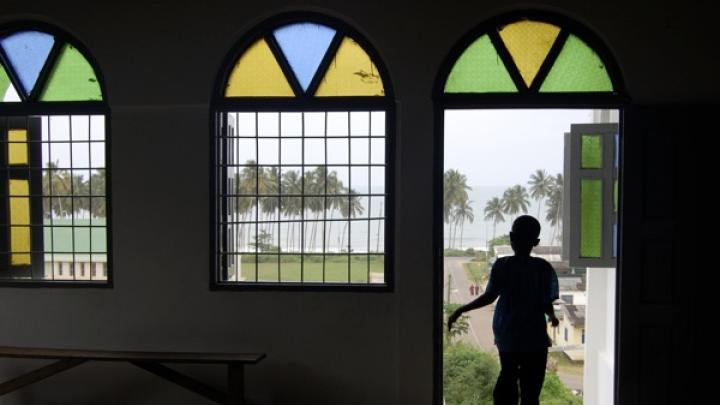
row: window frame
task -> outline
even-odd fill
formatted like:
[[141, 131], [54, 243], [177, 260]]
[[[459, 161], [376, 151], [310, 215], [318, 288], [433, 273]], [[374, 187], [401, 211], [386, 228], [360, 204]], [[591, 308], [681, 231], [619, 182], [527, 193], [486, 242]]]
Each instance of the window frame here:
[[0, 287], [23, 288], [99, 288], [110, 289], [114, 288], [113, 258], [112, 189], [111, 128], [111, 117], [105, 78], [99, 64], [87, 47], [73, 35], [51, 24], [32, 20], [19, 20], [0, 24], [0, 36], [20, 31], [37, 31], [52, 35], [56, 39], [36, 81], [39, 84], [46, 84], [47, 78], [63, 44], [70, 44], [79, 51], [93, 69], [102, 95], [102, 101], [39, 101], [39, 92], [44, 87], [36, 85], [26, 99], [23, 95], [23, 90], [17, 88], [19, 82], [12, 71], [7, 71], [21, 98], [20, 102], [0, 102], [0, 117], [15, 118], [25, 118], [29, 122], [29, 117], [56, 116], [83, 116], [102, 115], [104, 119], [105, 196], [107, 257], [105, 269], [107, 273], [106, 280], [62, 280], [40, 279], [0, 279]]
[[[443, 194], [444, 150], [444, 111], [452, 109], [610, 109], [619, 110], [620, 136], [619, 175], [617, 179], [619, 186], [617, 222], [618, 230], [617, 270], [616, 287], [619, 292], [622, 278], [621, 264], [622, 208], [623, 127], [624, 113], [630, 103], [621, 72], [613, 54], [598, 35], [570, 18], [554, 12], [537, 10], [518, 10], [495, 16], [475, 26], [453, 44], [438, 71], [432, 92], [434, 113], [433, 198], [433, 286], [433, 405], [443, 404], [443, 245]], [[477, 39], [501, 26], [519, 21], [524, 19], [538, 20], [553, 24], [571, 32], [593, 49], [604, 63], [614, 88], [612, 93], [544, 93], [534, 92], [532, 87], [524, 91], [522, 87], [518, 87], [518, 93], [464, 93], [448, 94], [444, 92], [445, 84], [455, 63], [465, 50]], [[616, 328], [615, 364], [616, 368], [614, 386], [617, 393], [618, 386], [620, 345], [618, 344], [619, 328]], [[510, 68], [508, 72], [516, 85], [522, 80]], [[512, 58], [499, 47], [496, 50], [504, 61]], [[537, 75], [546, 74], [543, 67]], [[617, 301], [615, 309], [617, 314], [620, 305]], [[551, 50], [549, 56], [555, 52]]]
[[[210, 242], [209, 289], [215, 291], [225, 290], [232, 291], [272, 291], [277, 290], [304, 291], [394, 292], [394, 202], [396, 101], [389, 73], [380, 55], [363, 34], [341, 20], [314, 12], [292, 12], [273, 16], [260, 23], [250, 30], [242, 34], [224, 58], [214, 84], [210, 112], [210, 157], [209, 161], [210, 171], [209, 191], [210, 203]], [[360, 283], [294, 282], [220, 282], [219, 243], [221, 204], [219, 193], [220, 180], [218, 148], [227, 114], [235, 112], [325, 112], [358, 110], [367, 111], [383, 111], [385, 115], [385, 185], [384, 254], [384, 284]], [[335, 29], [338, 36], [350, 37], [361, 46], [370, 57], [378, 70], [383, 82], [384, 96], [337, 96], [317, 97], [310, 94], [318, 85], [323, 76], [316, 76], [308, 87], [307, 94], [296, 92], [299, 87], [289, 67], [283, 61], [278, 61], [292, 89], [296, 93], [295, 97], [228, 97], [224, 96], [225, 86], [239, 57], [259, 39], [272, 35], [273, 30], [284, 25], [303, 22], [321, 24]], [[321, 72], [333, 59], [329, 51], [317, 70]]]

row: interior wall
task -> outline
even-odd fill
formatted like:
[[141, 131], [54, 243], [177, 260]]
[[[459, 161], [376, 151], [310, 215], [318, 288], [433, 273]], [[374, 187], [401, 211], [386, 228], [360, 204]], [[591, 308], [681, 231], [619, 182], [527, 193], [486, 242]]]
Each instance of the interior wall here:
[[[615, 54], [633, 101], [647, 103], [708, 101], [718, 93], [718, 82], [705, 79], [720, 69], [720, 59], [706, 51], [714, 47], [702, 24], [712, 15], [697, 5], [686, 3], [544, 1], [417, 1], [367, 0], [360, 2], [309, 0], [299, 3], [286, 0], [232, 1], [75, 2], [4, 0], [0, 9], [0, 23], [27, 19], [48, 22], [72, 33], [89, 49], [101, 67], [111, 108], [113, 245], [115, 285], [112, 289], [35, 288], [0, 288], [0, 345], [11, 346], [134, 350], [263, 351], [269, 358], [247, 370], [247, 394], [258, 403], [291, 404], [431, 404], [433, 381], [433, 329], [432, 208], [433, 108], [431, 93], [441, 62], [457, 40], [477, 24], [504, 11], [526, 8], [548, 9], [564, 13], [595, 31]], [[378, 50], [388, 68], [397, 97], [395, 291], [387, 293], [209, 291], [209, 105], [211, 89], [223, 58], [234, 43], [258, 22], [279, 12], [310, 9], [338, 17], [361, 31]], [[87, 364], [2, 399], [2, 404], [110, 404], [204, 404], [201, 398], [125, 364]], [[0, 359], [0, 378], [7, 378], [42, 363], [37, 361]], [[221, 387], [224, 373], [216, 367], [182, 367]]]

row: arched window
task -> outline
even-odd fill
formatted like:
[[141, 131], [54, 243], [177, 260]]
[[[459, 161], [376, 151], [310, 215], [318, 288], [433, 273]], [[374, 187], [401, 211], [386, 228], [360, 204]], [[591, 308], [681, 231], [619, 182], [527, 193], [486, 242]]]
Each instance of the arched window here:
[[228, 57], [225, 70], [219, 77], [214, 100], [215, 124], [213, 158], [213, 285], [220, 288], [257, 287], [389, 289], [392, 282], [390, 253], [392, 200], [391, 196], [393, 99], [388, 77], [377, 55], [360, 34], [334, 19], [312, 14], [298, 14], [269, 20], [241, 41]]
[[[436, 113], [435, 229], [450, 231], [435, 234], [435, 252], [444, 252], [442, 248], [467, 251], [462, 239], [476, 241], [470, 247], [484, 251], [468, 266], [479, 273], [492, 267], [494, 258], [513, 254], [507, 235], [513, 219], [523, 213], [537, 216], [542, 225], [541, 242], [533, 254], [549, 260], [561, 278], [561, 292], [572, 291], [578, 314], [593, 313], [588, 339], [580, 349], [570, 346], [553, 348], [569, 355], [585, 353], [586, 384], [594, 390], [610, 392], [614, 387], [601, 385], [613, 381], [613, 366], [597, 353], [614, 351], [614, 342], [607, 330], [614, 330], [614, 300], [619, 210], [618, 185], [621, 139], [619, 120], [622, 107], [626, 100], [622, 79], [609, 51], [595, 35], [570, 19], [548, 12], [514, 12], [490, 20], [468, 33], [449, 54], [444, 63], [434, 89]], [[452, 291], [465, 277], [449, 278], [443, 270], [444, 256], [439, 254], [435, 256], [436, 331], [442, 328], [442, 301], [452, 302]], [[436, 365], [442, 367], [443, 343], [439, 332], [435, 344]], [[455, 395], [437, 388], [435, 401], [440, 404], [442, 395]], [[586, 285], [594, 290], [592, 303], [586, 299]], [[435, 387], [442, 387], [441, 373], [437, 370]], [[479, 336], [478, 345], [493, 341]], [[468, 226], [467, 218], [474, 219], [473, 227]], [[588, 388], [586, 399], [595, 394]], [[471, 277], [482, 280], [482, 273]]]
[[[65, 283], [108, 286], [111, 281], [108, 276], [108, 236], [109, 232], [106, 152], [107, 148], [106, 124], [108, 109], [98, 68], [85, 49], [69, 35], [53, 27], [38, 23], [0, 26], [0, 173], [0, 284], [56, 285]], [[81, 270], [90, 267], [104, 269], [101, 274]]]

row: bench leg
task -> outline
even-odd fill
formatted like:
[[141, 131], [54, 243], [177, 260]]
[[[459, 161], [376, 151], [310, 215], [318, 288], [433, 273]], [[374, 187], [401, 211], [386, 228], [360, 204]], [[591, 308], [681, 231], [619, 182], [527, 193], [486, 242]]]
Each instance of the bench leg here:
[[228, 363], [228, 390], [227, 405], [240, 405], [244, 404], [244, 367], [242, 363]]

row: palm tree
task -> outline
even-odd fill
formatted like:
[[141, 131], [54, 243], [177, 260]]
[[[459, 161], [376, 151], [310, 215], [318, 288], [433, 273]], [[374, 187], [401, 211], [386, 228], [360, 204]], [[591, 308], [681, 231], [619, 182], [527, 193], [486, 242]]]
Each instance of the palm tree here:
[[455, 221], [460, 224], [460, 241], [459, 248], [462, 249], [463, 245], [462, 241], [463, 239], [464, 224], [466, 220], [473, 224], [474, 220], [474, 215], [473, 210], [471, 205], [473, 201], [469, 200], [465, 200], [457, 204], [454, 209], [453, 214]]
[[45, 215], [49, 218], [54, 211], [56, 216], [61, 217], [67, 216], [72, 213], [68, 210], [71, 206], [70, 196], [72, 195], [72, 178], [69, 170], [58, 170], [59, 161], [48, 163], [48, 169], [49, 177], [43, 174], [43, 195], [52, 196], [51, 201], [51, 205], [46, 207]]
[[541, 209], [542, 207], [543, 199], [548, 196], [554, 178], [548, 176], [547, 171], [538, 169], [531, 176], [528, 184], [530, 187], [530, 194], [532, 198], [538, 202], [538, 209], [537, 218], [540, 218]]
[[[349, 197], [344, 200], [343, 206], [341, 210], [341, 215], [344, 218], [353, 218], [363, 214], [364, 212], [364, 208], [361, 203], [360, 199], [355, 190], [349, 188]], [[348, 222], [345, 222], [340, 243], [341, 248], [344, 245]], [[348, 244], [350, 244], [350, 235], [348, 235]], [[348, 252], [351, 250], [348, 246]]]
[[527, 213], [529, 203], [527, 190], [523, 187], [519, 185], [515, 185], [504, 192], [503, 197], [503, 213], [510, 215], [514, 222], [514, 216], [521, 212], [523, 213]]
[[[280, 204], [278, 197], [279, 193], [279, 175], [277, 167], [272, 167], [265, 170], [260, 169], [259, 178], [258, 191], [260, 195], [267, 195], [264, 197], [259, 197], [259, 202], [262, 214], [269, 216], [270, 221], [274, 219]], [[265, 232], [272, 237], [274, 223], [269, 223]]]
[[488, 201], [487, 202], [484, 210], [485, 216], [485, 220], [493, 220], [493, 240], [496, 236], [496, 226], [498, 222], [504, 222], [505, 220], [503, 216], [503, 204], [501, 198], [495, 197]]
[[[327, 209], [331, 212], [342, 209], [343, 199], [339, 194], [343, 194], [344, 186], [337, 176], [337, 172], [333, 171], [327, 175]], [[325, 237], [326, 250], [330, 250], [330, 246], [332, 226], [334, 221], [328, 221], [327, 233]]]
[[[106, 179], [104, 171], [97, 171], [90, 176], [90, 193], [94, 196], [106, 196]], [[106, 207], [105, 200], [101, 198], [93, 198], [91, 201], [91, 216], [98, 218], [106, 218]]]
[[451, 225], [449, 243], [450, 247], [452, 247], [453, 236], [452, 227], [454, 223], [452, 219], [453, 208], [460, 203], [468, 200], [468, 191], [473, 189], [467, 185], [467, 177], [459, 172], [458, 170], [450, 169], [444, 173], [444, 205], [443, 209], [444, 223]]
[[[551, 246], [555, 244], [557, 231], [560, 227], [562, 223], [563, 211], [563, 194], [564, 190], [563, 175], [558, 173], [555, 177], [551, 177], [552, 183], [548, 197], [548, 201], [545, 219], [553, 226], [553, 233], [551, 242]], [[561, 238], [562, 233], [557, 236]]]
[[[245, 166], [239, 173], [236, 173], [230, 186], [231, 192], [236, 194], [255, 195], [258, 193], [257, 185], [258, 185], [259, 170], [254, 160], [247, 160]], [[243, 223], [240, 228], [239, 243], [246, 247], [248, 242], [246, 226], [255, 226], [246, 224], [249, 219], [256, 219], [254, 218], [248, 218], [252, 215], [255, 208], [255, 202], [254, 198], [250, 197], [245, 198], [236, 196], [235, 200], [233, 216], [237, 217], [233, 220], [237, 221], [238, 217]]]
[[[281, 198], [281, 212], [289, 218], [293, 219], [302, 213], [302, 200], [300, 196], [302, 195], [302, 179], [298, 171], [289, 171], [283, 175], [282, 182], [283, 194]], [[294, 247], [294, 242], [291, 246], [291, 241], [294, 241], [295, 225], [293, 221], [290, 226], [286, 240], [286, 245], [289, 251]]]

